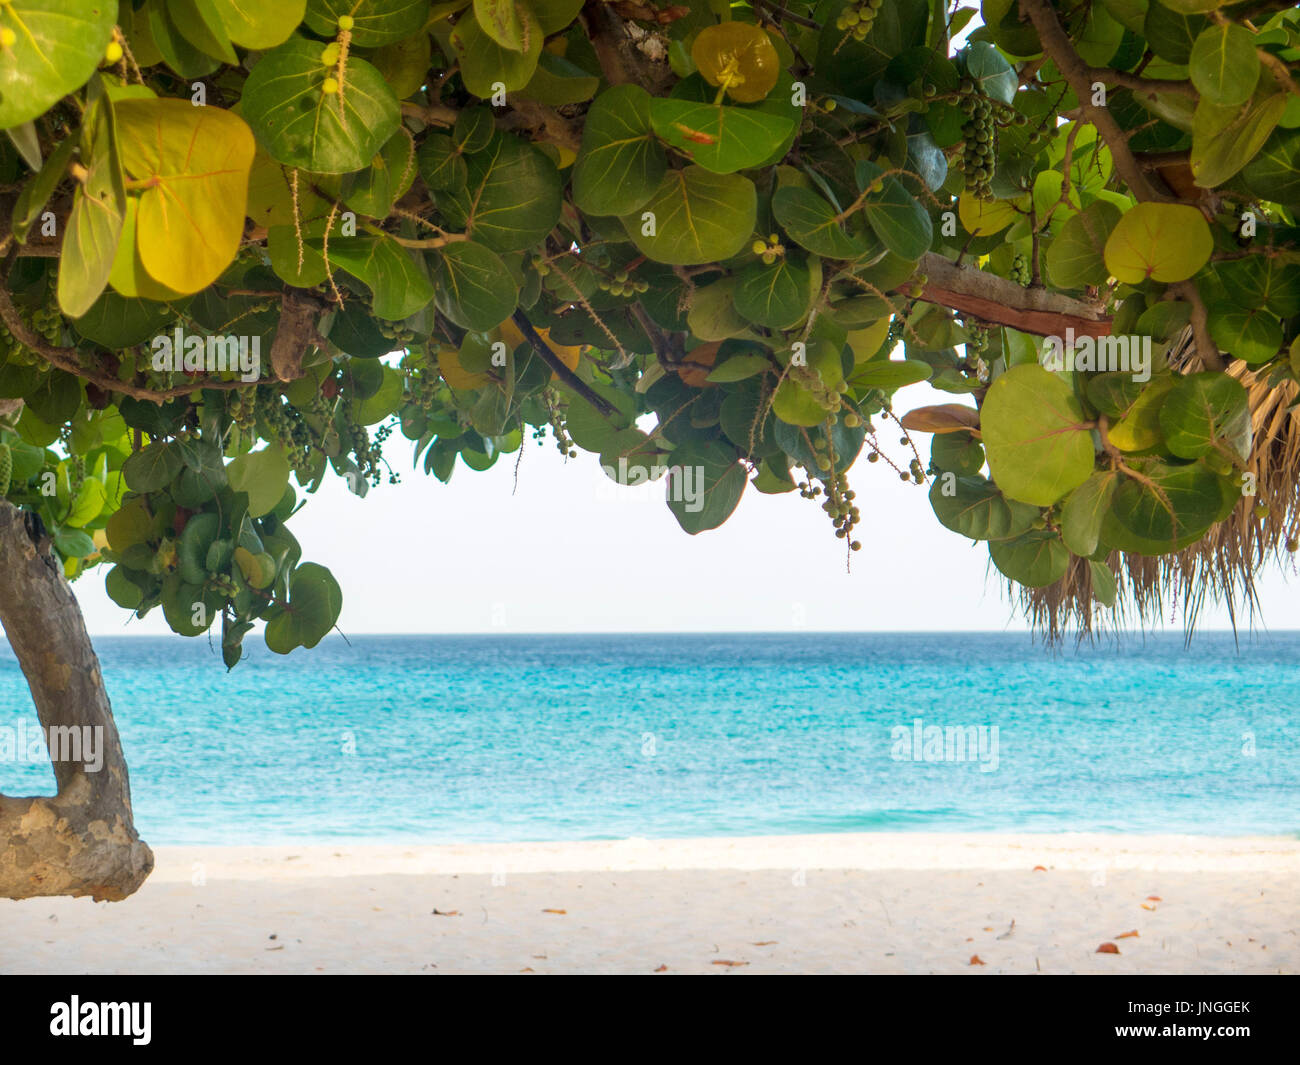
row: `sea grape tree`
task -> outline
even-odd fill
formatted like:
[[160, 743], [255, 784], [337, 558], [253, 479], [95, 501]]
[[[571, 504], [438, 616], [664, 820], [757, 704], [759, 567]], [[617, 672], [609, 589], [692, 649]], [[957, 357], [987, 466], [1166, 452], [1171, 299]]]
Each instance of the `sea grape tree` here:
[[[273, 652], [314, 647], [337, 623], [343, 592], [289, 532], [295, 510], [332, 475], [363, 496], [405, 465], [444, 482], [461, 466], [480, 471], [548, 435], [567, 457], [588, 451], [619, 479], [665, 478], [668, 506], [689, 535], [723, 524], [748, 491], [812, 499], [847, 554], [869, 568], [873, 551], [849, 477], [893, 476], [918, 485], [944, 527], [978, 542], [1048, 630], [1092, 625], [1102, 610], [1158, 606], [1162, 592], [1234, 596], [1269, 555], [1297, 547], [1295, 399], [1300, 378], [1300, 85], [1300, 11], [1290, 5], [1199, 0], [985, 0], [980, 8], [934, 0], [798, 0], [672, 4], [633, 0], [276, 0], [8, 0], [0, 5], [0, 494], [4, 494], [0, 618], [38, 633], [45, 601], [50, 646], [62, 657], [94, 663], [63, 579], [105, 579], [113, 601], [141, 616], [157, 608], [180, 635], [216, 632], [228, 667], [258, 622]], [[2, 800], [5, 826], [48, 836], [25, 857], [0, 856], [3, 891], [123, 896], [147, 874], [118, 751], [108, 792], [71, 773], [56, 800]], [[72, 796], [113, 828], [98, 866], [74, 869], [64, 809]], [[62, 697], [30, 639], [15, 642], [45, 722]], [[95, 665], [92, 685], [73, 700], [112, 726]], [[687, 471], [703, 488], [690, 506], [673, 485]], [[907, 401], [922, 381], [950, 398]]]

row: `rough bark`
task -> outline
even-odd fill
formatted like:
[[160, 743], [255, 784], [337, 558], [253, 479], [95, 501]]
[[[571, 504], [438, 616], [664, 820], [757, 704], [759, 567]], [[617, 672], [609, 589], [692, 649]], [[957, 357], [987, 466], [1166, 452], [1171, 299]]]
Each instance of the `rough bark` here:
[[1109, 336], [1112, 323], [1093, 306], [1063, 295], [1042, 289], [1025, 288], [1014, 282], [969, 266], [961, 267], [931, 252], [922, 257], [920, 270], [928, 277], [920, 296], [922, 300], [979, 316], [983, 320], [1012, 327], [1024, 332], [1042, 336], [1064, 336], [1067, 328], [1071, 328], [1076, 336]]
[[153, 869], [153, 852], [138, 836], [133, 825], [127, 769], [98, 662], [77, 603], [37, 519], [0, 500], [0, 620], [29, 685], [41, 727], [48, 737], [50, 728], [97, 728], [103, 764], [95, 772], [83, 761], [57, 760], [52, 764], [58, 789], [57, 796], [15, 797], [0, 795], [0, 897], [19, 898], [57, 895], [90, 896], [96, 900], [121, 900], [136, 891]]

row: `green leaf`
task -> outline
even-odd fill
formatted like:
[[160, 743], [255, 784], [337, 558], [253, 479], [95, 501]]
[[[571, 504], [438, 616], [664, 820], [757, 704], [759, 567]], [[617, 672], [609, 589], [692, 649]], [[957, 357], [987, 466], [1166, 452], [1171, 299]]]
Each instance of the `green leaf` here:
[[1197, 105], [1193, 120], [1190, 164], [1196, 185], [1207, 188], [1215, 187], [1225, 182], [1243, 168], [1262, 147], [1276, 126], [1286, 107], [1288, 94], [1278, 89], [1271, 78], [1262, 78], [1253, 98], [1240, 107], [1222, 106], [1203, 96]]
[[1106, 243], [1104, 256], [1107, 268], [1116, 279], [1133, 285], [1150, 279], [1162, 283], [1181, 281], [1197, 273], [1208, 260], [1213, 248], [1213, 239], [1204, 217], [1198, 209], [1187, 205], [1144, 201], [1134, 206], [1119, 219]]
[[644, 89], [630, 84], [614, 86], [603, 93], [594, 101], [585, 118], [581, 148], [573, 169], [572, 181], [574, 201], [583, 212], [595, 215], [626, 215], [641, 208], [657, 190], [666, 170], [666, 158], [654, 135], [650, 116], [651, 98]]
[[773, 329], [790, 329], [806, 316], [820, 286], [820, 267], [815, 271], [819, 278], [815, 281], [808, 264], [786, 254], [772, 264], [753, 262], [738, 274], [734, 296], [735, 308], [742, 317], [753, 323]]
[[1104, 250], [1108, 237], [1121, 218], [1121, 212], [1115, 205], [1103, 200], [1097, 200], [1082, 211], [1069, 218], [1049, 247], [1047, 255], [1047, 269], [1052, 282], [1063, 288], [1077, 288], [1089, 285], [1102, 285], [1106, 280], [1108, 272], [1104, 257]]
[[345, 84], [341, 92], [328, 95], [321, 90], [326, 78], [335, 76], [335, 68], [324, 66], [320, 60], [322, 44], [294, 37], [262, 56], [245, 83], [241, 114], [272, 158], [288, 166], [320, 173], [345, 173], [363, 169], [398, 129], [400, 118], [398, 101], [379, 71], [355, 54], [348, 57]]
[[502, 47], [483, 28], [476, 17], [462, 17], [451, 34], [451, 44], [460, 67], [461, 76], [470, 93], [483, 99], [491, 98], [501, 87], [508, 93], [525, 89], [536, 71], [544, 37], [530, 9], [525, 6], [520, 9], [528, 21], [526, 50], [513, 50]]
[[777, 150], [794, 128], [795, 119], [758, 110], [669, 98], [652, 100], [650, 111], [652, 126], [660, 138], [704, 168], [714, 172], [726, 174], [760, 165]]
[[740, 251], [752, 234], [757, 214], [757, 195], [753, 183], [741, 175], [719, 175], [695, 165], [665, 173], [657, 189], [640, 211], [622, 217], [623, 225], [640, 252], [655, 261], [671, 265], [697, 265], [726, 259]]
[[1251, 193], [1263, 199], [1290, 206], [1300, 205], [1300, 129], [1278, 129], [1270, 137], [1261, 151], [1247, 163], [1242, 172], [1242, 179]]
[[12, 0], [0, 6], [0, 29], [13, 34], [13, 44], [0, 49], [0, 129], [12, 128], [40, 116], [63, 97], [81, 86], [91, 77], [104, 54], [116, 20], [118, 5], [100, 0]]
[[880, 185], [879, 191], [866, 193], [861, 209], [867, 221], [888, 250], [903, 259], [915, 260], [929, 250], [933, 236], [933, 226], [930, 217], [918, 200], [894, 177], [882, 177], [884, 169], [867, 159], [857, 163], [856, 176], [859, 190], [864, 191], [878, 181]]
[[73, 153], [77, 146], [77, 139], [70, 136], [63, 139], [32, 177], [26, 182], [14, 205], [11, 228], [14, 236], [19, 242], [25, 242], [29, 231], [39, 218], [55, 189], [65, 174]]
[[108, 289], [100, 296], [83, 317], [74, 320], [73, 326], [82, 337], [109, 349], [120, 350], [149, 341], [173, 316], [173, 311], [166, 305], [143, 300], [126, 298]]
[[534, 100], [547, 106], [558, 107], [580, 103], [591, 99], [599, 89], [600, 79], [567, 60], [544, 49], [539, 57], [538, 67], [527, 85], [516, 94], [525, 99]]
[[1123, 551], [1146, 555], [1164, 554], [1194, 542], [1217, 520], [1223, 497], [1221, 479], [1200, 463], [1174, 466], [1150, 458], [1133, 460], [1131, 464], [1139, 478], [1123, 477], [1115, 492], [1111, 508], [1103, 524], [1102, 542]]
[[901, 388], [930, 379], [934, 371], [930, 365], [920, 360], [901, 360], [880, 359], [865, 361], [854, 370], [849, 380], [856, 390], [875, 389], [891, 393]]
[[1251, 442], [1251, 422], [1247, 392], [1240, 382], [1224, 373], [1212, 371], [1182, 376], [1160, 407], [1159, 418], [1167, 449], [1179, 458], [1196, 459], [1218, 448], [1244, 461], [1249, 458]]
[[991, 542], [989, 546], [990, 555], [996, 567], [1007, 577], [1027, 587], [1036, 588], [1053, 584], [1064, 576], [1069, 564], [1070, 553], [1056, 533], [1046, 530], [1030, 532], [1014, 539]]
[[401, 321], [428, 305], [435, 295], [432, 284], [407, 251], [389, 236], [359, 235], [355, 237], [330, 238], [328, 249], [331, 263], [348, 271], [367, 285], [371, 292], [373, 310], [378, 317], [391, 321]]
[[243, 234], [248, 183], [255, 143], [248, 127], [240, 117], [212, 106], [195, 107], [187, 101], [171, 99], [125, 100], [115, 105], [123, 172], [130, 181], [148, 183], [140, 193], [135, 222], [135, 246], [145, 270], [158, 282], [179, 293], [194, 293], [210, 285], [234, 258]]
[[269, 615], [265, 633], [266, 645], [275, 653], [286, 654], [299, 646], [313, 648], [334, 627], [341, 611], [342, 594], [336, 581], [328, 569], [315, 563], [304, 563], [293, 570], [289, 580], [289, 599], [273, 616]]
[[199, 50], [227, 64], [238, 64], [239, 58], [234, 49], [215, 0], [166, 0], [169, 14], [180, 33]]
[[417, 172], [414, 143], [404, 130], [398, 130], [375, 157], [368, 168], [343, 179], [341, 191], [342, 198], [348, 207], [359, 214], [380, 219], [387, 217], [396, 201], [409, 190]]
[[971, 540], [1000, 540], [1018, 536], [1030, 530], [1040, 513], [1037, 507], [1006, 498], [995, 484], [978, 475], [961, 476], [945, 472], [933, 480], [929, 495], [931, 505], [940, 522], [947, 528]]
[[718, 442], [704, 444], [686, 443], [674, 450], [669, 459], [671, 465], [665, 482], [669, 508], [683, 530], [692, 535], [717, 527], [724, 523], [737, 506], [747, 483], [746, 468], [736, 457], [734, 449]]
[[257, 518], [269, 513], [277, 506], [290, 480], [290, 467], [282, 447], [270, 445], [259, 451], [246, 453], [235, 458], [227, 467], [227, 476], [230, 487], [236, 491], [247, 493], [249, 498], [248, 516]]
[[518, 287], [506, 266], [496, 254], [482, 245], [472, 242], [457, 242], [446, 245], [438, 254], [436, 299], [439, 310], [459, 326], [476, 331], [485, 331], [496, 327], [514, 311], [518, 300]]
[[[1125, 390], [1131, 399], [1123, 410], [1117, 414], [1118, 420], [1109, 428], [1108, 437], [1111, 444], [1125, 452], [1143, 451], [1162, 443], [1163, 435], [1159, 422], [1159, 410], [1169, 392], [1176, 383], [1173, 375], [1164, 375], [1155, 378], [1144, 386], [1135, 395]], [[1093, 397], [1094, 392], [1090, 382], [1089, 397]], [[1103, 375], [1108, 378], [1127, 375]], [[1117, 401], [1121, 398], [1115, 395]]]
[[468, 171], [464, 156], [457, 148], [451, 136], [434, 133], [428, 135], [420, 146], [418, 153], [418, 164], [420, 173], [429, 189], [436, 192], [448, 191], [455, 192], [464, 188], [468, 179]]
[[834, 208], [821, 196], [812, 190], [795, 186], [785, 186], [777, 190], [772, 199], [772, 213], [777, 222], [794, 241], [811, 252], [828, 258], [853, 260], [864, 256], [871, 249], [865, 240], [847, 233]]
[[123, 228], [127, 204], [114, 110], [105, 97], [96, 93], [87, 115], [81, 138], [82, 165], [89, 171], [84, 181], [78, 184], [64, 235], [57, 285], [59, 308], [70, 317], [81, 317], [102, 293], [112, 270]]
[[1212, 339], [1219, 348], [1250, 364], [1265, 362], [1277, 355], [1282, 346], [1284, 338], [1282, 325], [1276, 316], [1264, 310], [1215, 305], [1210, 308], [1208, 323]]
[[1115, 605], [1118, 594], [1118, 585], [1114, 574], [1106, 564], [1096, 561], [1089, 561], [1092, 596], [1105, 607], [1109, 608]]
[[504, 49], [523, 52], [530, 43], [529, 34], [541, 31], [527, 3], [520, 3], [515, 0], [473, 0], [473, 14], [482, 30]]
[[1011, 498], [1041, 506], [1052, 505], [1082, 483], [1092, 474], [1095, 460], [1092, 439], [1082, 407], [1065, 381], [1037, 365], [1019, 365], [1002, 374], [990, 385], [981, 413], [981, 430], [993, 481]]
[[1261, 68], [1253, 33], [1236, 23], [1228, 22], [1221, 24], [1212, 24], [1200, 33], [1193, 46], [1190, 58], [1190, 77], [1198, 91], [1218, 104], [1232, 106], [1243, 104], [1253, 95]]
[[141, 493], [155, 492], [169, 484], [180, 471], [183, 464], [179, 451], [165, 442], [155, 441], [126, 459], [122, 467], [122, 473], [129, 488], [133, 491]]
[[726, 359], [715, 367], [708, 375], [708, 381], [715, 384], [732, 383], [750, 378], [773, 368], [771, 362], [765, 355], [755, 352], [743, 352]]
[[544, 239], [560, 218], [562, 199], [562, 184], [554, 163], [532, 145], [510, 134], [496, 133], [485, 150], [470, 155], [467, 161], [467, 182], [463, 189], [438, 200], [451, 226], [463, 228], [472, 238], [496, 252], [518, 251], [534, 246]]
[[261, 51], [275, 47], [287, 40], [294, 30], [303, 20], [306, 8], [306, 0], [277, 0], [273, 3], [251, 4], [244, 0], [212, 0], [232, 42], [244, 48]]
[[[1150, 0], [1142, 32], [1150, 47], [1156, 55], [1174, 65], [1183, 65], [1188, 63], [1195, 40], [1208, 23], [1206, 18], [1198, 13], [1174, 11], [1174, 3], [1166, 3], [1161, 0]], [[1193, 2], [1203, 3], [1209, 0], [1193, 0]]]
[[214, 513], [204, 513], [192, 516], [186, 524], [177, 542], [177, 553], [178, 571], [183, 581], [192, 585], [202, 585], [207, 578], [206, 560], [209, 550], [219, 535], [221, 519]]
[[1067, 497], [1061, 507], [1060, 516], [1060, 530], [1062, 539], [1071, 552], [1082, 557], [1092, 556], [1097, 550], [1104, 517], [1110, 508], [1117, 481], [1117, 475], [1111, 471], [1099, 472], [1093, 474]]
[[429, 14], [428, 0], [308, 0], [305, 19], [307, 26], [315, 33], [332, 38], [338, 33], [338, 16], [347, 15], [353, 18], [351, 45], [358, 48], [372, 48], [396, 42], [421, 31]]
[[964, 52], [965, 72], [986, 96], [1006, 104], [1011, 104], [1019, 85], [1019, 79], [1015, 71], [994, 46], [983, 40], [969, 44]]

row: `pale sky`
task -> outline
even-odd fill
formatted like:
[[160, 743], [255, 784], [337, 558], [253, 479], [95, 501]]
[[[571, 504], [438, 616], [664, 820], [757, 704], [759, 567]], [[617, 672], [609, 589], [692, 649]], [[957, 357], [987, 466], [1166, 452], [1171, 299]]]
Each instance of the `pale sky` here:
[[[343, 633], [614, 632], [847, 630], [1024, 630], [982, 545], [973, 545], [938, 525], [923, 487], [902, 484], [888, 466], [859, 459], [848, 476], [863, 514], [851, 574], [845, 572], [845, 549], [818, 503], [792, 494], [766, 497], [748, 486], [736, 512], [720, 529], [688, 537], [663, 503], [663, 489], [605, 489], [596, 457], [583, 452], [565, 463], [548, 435], [543, 448], [528, 439], [514, 494], [515, 456], [506, 456], [484, 474], [459, 464], [449, 485], [411, 469], [411, 444], [395, 432], [385, 452], [404, 478], [399, 486], [381, 485], [359, 500], [334, 476], [290, 523], [307, 559], [330, 566], [344, 591]], [[92, 635], [168, 633], [159, 608], [140, 621], [111, 602], [103, 592], [103, 574], [91, 572], [74, 584]], [[1300, 628], [1300, 603], [1277, 568], [1261, 577], [1265, 625], [1271, 630]], [[954, 398], [917, 384], [899, 393], [898, 411]], [[904, 467], [907, 458], [896, 433], [880, 429], [881, 444]], [[1205, 611], [1202, 629], [1230, 627], [1225, 611]], [[927, 461], [930, 436], [917, 434], [918, 449]]]

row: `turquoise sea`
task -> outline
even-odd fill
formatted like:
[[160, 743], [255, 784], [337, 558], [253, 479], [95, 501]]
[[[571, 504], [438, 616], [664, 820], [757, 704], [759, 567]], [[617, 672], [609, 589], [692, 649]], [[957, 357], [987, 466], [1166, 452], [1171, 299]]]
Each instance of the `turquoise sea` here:
[[[154, 844], [234, 844], [347, 840], [453, 842], [906, 830], [1142, 831], [1216, 834], [1300, 833], [1300, 632], [1233, 641], [1232, 634], [1199, 634], [1187, 650], [1178, 634], [1052, 651], [1019, 634], [799, 634], [333, 637], [311, 652], [275, 657], [250, 636], [247, 660], [228, 675], [207, 640], [117, 637], [96, 640], [129, 763], [137, 826]], [[36, 727], [23, 677], [6, 645], [0, 651], [0, 728]], [[0, 760], [0, 791], [13, 795], [54, 791], [49, 765]], [[926, 728], [984, 727], [985, 748], [930, 747], [945, 760], [925, 761]]]

